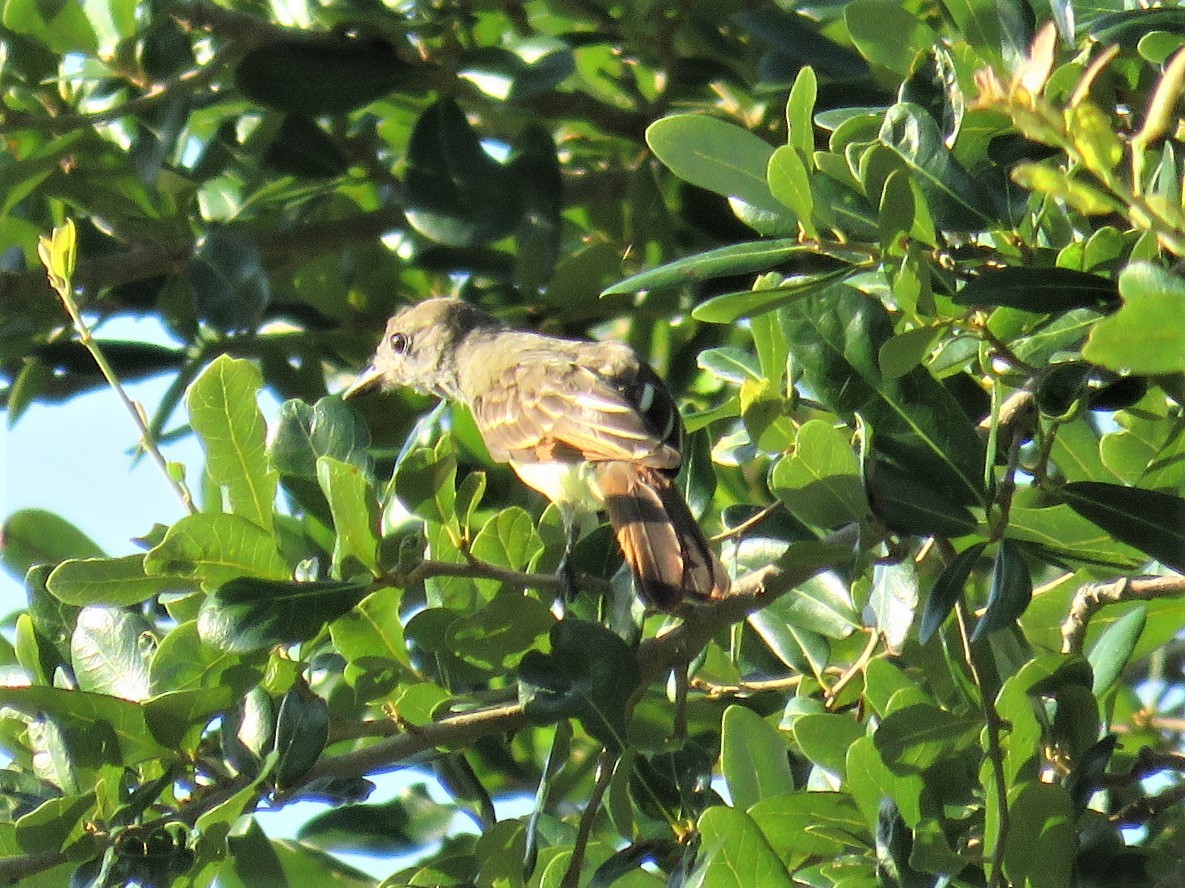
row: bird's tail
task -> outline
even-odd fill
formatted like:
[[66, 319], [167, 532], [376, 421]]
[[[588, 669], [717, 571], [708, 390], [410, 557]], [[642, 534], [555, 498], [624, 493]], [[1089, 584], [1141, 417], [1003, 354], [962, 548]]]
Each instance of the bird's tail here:
[[729, 578], [723, 566], [712, 550], [683, 496], [666, 475], [655, 469], [623, 461], [599, 463], [597, 470], [597, 480], [617, 541], [634, 576], [636, 592], [646, 606], [663, 611], [674, 611], [684, 601], [703, 603], [723, 597], [728, 592]]

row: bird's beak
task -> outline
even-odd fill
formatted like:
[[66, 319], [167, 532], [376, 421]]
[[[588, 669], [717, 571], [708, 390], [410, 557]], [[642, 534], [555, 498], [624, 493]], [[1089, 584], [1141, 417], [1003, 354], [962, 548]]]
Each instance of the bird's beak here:
[[349, 399], [377, 389], [380, 385], [382, 378], [382, 372], [372, 363], [342, 393], [342, 399]]

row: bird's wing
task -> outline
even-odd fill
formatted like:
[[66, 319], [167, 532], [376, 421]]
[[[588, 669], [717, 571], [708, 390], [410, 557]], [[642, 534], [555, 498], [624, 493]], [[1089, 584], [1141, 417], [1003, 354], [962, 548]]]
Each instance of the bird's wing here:
[[523, 463], [555, 461], [629, 461], [661, 469], [676, 470], [681, 461], [682, 425], [678, 410], [665, 386], [653, 371], [630, 356], [627, 360], [598, 361], [599, 352], [563, 354], [543, 350], [521, 355], [517, 361], [502, 368], [470, 405], [493, 459]]

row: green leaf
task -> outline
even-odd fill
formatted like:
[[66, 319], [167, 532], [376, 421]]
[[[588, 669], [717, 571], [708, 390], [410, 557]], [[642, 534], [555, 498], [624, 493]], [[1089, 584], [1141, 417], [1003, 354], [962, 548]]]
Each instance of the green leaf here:
[[378, 550], [379, 506], [366, 473], [358, 466], [322, 455], [316, 460], [317, 481], [329, 504], [336, 534], [333, 556], [333, 568], [337, 576], [350, 572], [347, 562], [351, 559], [374, 574], [380, 573], [378, 565]]
[[164, 747], [181, 751], [191, 756], [195, 755], [206, 728], [214, 716], [222, 714], [234, 704], [236, 697], [236, 688], [228, 685], [195, 689], [171, 691], [155, 696], [144, 703], [146, 724], [153, 737]]
[[231, 652], [249, 652], [280, 644], [302, 641], [312, 638], [329, 622], [347, 612], [362, 599], [366, 587], [355, 583], [339, 581], [300, 582], [242, 578], [226, 583], [206, 598], [202, 605], [198, 619], [198, 632], [203, 642]]
[[446, 630], [446, 640], [449, 647], [461, 659], [486, 669], [503, 669], [509, 660], [516, 659], [529, 648], [554, 625], [555, 620], [548, 605], [536, 598], [523, 595], [512, 589], [500, 592], [475, 612], [453, 621]]
[[811, 248], [794, 238], [784, 238], [732, 244], [673, 261], [631, 276], [603, 290], [600, 296], [621, 295], [679, 285], [726, 276], [737, 276], [767, 270], [780, 264], [792, 256], [811, 253]]
[[844, 7], [844, 19], [853, 43], [865, 58], [904, 77], [912, 73], [919, 56], [929, 53], [933, 47], [941, 44], [941, 39], [936, 32], [902, 5], [884, 0], [859, 0]]
[[757, 316], [819, 292], [851, 276], [856, 270], [846, 266], [814, 274], [795, 275], [784, 279], [776, 286], [764, 286], [757, 289], [721, 294], [705, 301], [693, 309], [692, 315], [695, 319], [709, 323], [732, 324], [742, 318]]
[[521, 192], [511, 171], [488, 155], [462, 111], [452, 99], [440, 99], [424, 109], [411, 134], [406, 153], [405, 200], [407, 219], [416, 231], [437, 242], [452, 247], [474, 247], [499, 239], [513, 232], [518, 225], [522, 214]]
[[847, 777], [846, 787], [859, 807], [869, 828], [875, 828], [880, 804], [885, 797], [893, 799], [908, 824], [915, 826], [920, 822], [923, 796], [929, 792], [924, 775], [914, 772], [896, 774], [886, 765], [871, 736], [861, 736], [853, 741], [845, 751], [844, 773]]
[[987, 606], [972, 634], [972, 642], [988, 637], [990, 633], [1012, 625], [1023, 613], [1032, 599], [1033, 589], [1031, 575], [1018, 544], [1008, 539], [1002, 540], [995, 558]]
[[986, 542], [979, 542], [972, 545], [955, 556], [936, 581], [926, 601], [919, 627], [919, 642], [925, 645], [942, 624], [965, 590], [966, 584], [975, 566], [986, 547]]
[[747, 380], [759, 380], [763, 378], [762, 370], [751, 354], [735, 346], [724, 346], [705, 350], [700, 353], [697, 362], [698, 368], [710, 372], [720, 379], [738, 386]]
[[1060, 495], [1072, 509], [1117, 538], [1178, 571], [1185, 570], [1185, 500], [1176, 496], [1142, 489], [1104, 483], [1083, 481], [1066, 484], [1060, 490]]
[[266, 426], [255, 400], [263, 382], [261, 372], [250, 362], [221, 355], [206, 368], [187, 390], [186, 403], [192, 426], [202, 442], [207, 456], [207, 472], [216, 484], [225, 487], [232, 512], [270, 532], [272, 528], [278, 479], [268, 460], [266, 452]]
[[763, 800], [795, 791], [795, 784], [788, 760], [786, 744], [779, 732], [755, 713], [743, 706], [731, 705], [724, 711], [721, 732], [721, 768], [733, 805], [739, 808], [748, 808]]
[[278, 754], [275, 776], [277, 790], [284, 791], [298, 784], [316, 763], [328, 740], [329, 720], [329, 708], [327, 703], [300, 682], [288, 690], [282, 699], [277, 716], [275, 734], [275, 749]]
[[807, 524], [822, 528], [829, 528], [863, 519], [867, 514], [868, 508], [858, 460], [847, 433], [839, 431], [830, 423], [817, 419], [808, 421], [799, 428], [792, 452], [778, 460], [771, 471], [770, 489], [795, 517]]
[[518, 668], [519, 696], [527, 716], [535, 724], [547, 724], [563, 718], [577, 717], [588, 733], [612, 750], [620, 750], [625, 747], [626, 706], [641, 678], [635, 656], [621, 639], [603, 626], [570, 617], [556, 624], [550, 631], [550, 654], [530, 650], [522, 659]]
[[149, 662], [155, 646], [150, 626], [142, 616], [115, 607], [85, 607], [80, 611], [71, 641], [72, 665], [80, 690], [105, 694], [139, 702], [148, 698], [150, 693]]
[[1146, 559], [1138, 549], [1123, 543], [1094, 523], [1063, 504], [1041, 508], [1029, 508], [1016, 504], [1009, 512], [1008, 537], [1026, 543], [1044, 557], [1069, 560], [1088, 565], [1100, 565], [1126, 570], [1138, 568]]
[[894, 773], [905, 774], [923, 771], [942, 760], [963, 752], [976, 744], [981, 722], [972, 716], [959, 716], [930, 704], [918, 703], [890, 712], [881, 722], [873, 735], [873, 740], [885, 763]]
[[798, 72], [790, 91], [786, 109], [788, 136], [788, 144], [797, 149], [802, 158], [812, 158], [815, 146], [813, 119], [818, 90], [817, 76], [811, 66], [803, 66]]
[[450, 439], [442, 438], [433, 450], [425, 447], [413, 449], [398, 465], [393, 481], [399, 498], [410, 511], [422, 518], [442, 524], [455, 523], [456, 459]]
[[1116, 622], [1107, 627], [1099, 636], [1087, 657], [1093, 671], [1092, 691], [1096, 697], [1102, 697], [1117, 681], [1136, 648], [1147, 621], [1148, 610], [1146, 605], [1139, 603]]
[[869, 605], [875, 617], [876, 625], [890, 650], [898, 650], [905, 641], [917, 609], [919, 590], [917, 570], [911, 558], [897, 563], [879, 563], [874, 567]]
[[80, 822], [85, 816], [92, 820], [95, 815], [96, 795], [93, 791], [80, 795], [74, 795], [47, 800], [33, 810], [20, 816], [15, 823], [15, 836], [17, 844], [23, 853], [31, 855], [53, 854], [61, 850], [72, 839], [77, 839], [77, 832], [85, 832], [86, 826]]
[[97, 38], [80, 2], [73, 0], [44, 6], [33, 0], [12, 0], [4, 5], [3, 24], [18, 34], [31, 38], [43, 44], [51, 51], [58, 54], [75, 53], [94, 55], [98, 48]]
[[0, 532], [0, 561], [13, 577], [21, 581], [35, 564], [57, 564], [68, 559], [103, 558], [105, 553], [89, 537], [67, 520], [49, 511], [40, 509], [23, 509], [13, 513], [6, 519]]
[[203, 589], [210, 590], [241, 576], [256, 577], [262, 579], [285, 579], [292, 573], [278, 551], [273, 537], [258, 524], [236, 515], [216, 513], [199, 513], [183, 517], [169, 529], [160, 543], [148, 552], [144, 559], [144, 571], [149, 575], [185, 578], [200, 583]]
[[755, 134], [725, 121], [701, 114], [681, 114], [663, 118], [651, 124], [646, 131], [647, 143], [656, 156], [681, 179], [725, 197], [736, 197], [755, 209], [779, 216], [785, 215], [785, 208], [771, 193], [766, 181], [766, 173], [774, 148]]
[[[524, 571], [542, 550], [543, 545], [530, 515], [520, 507], [510, 507], [496, 514], [485, 523], [474, 539], [471, 548], [471, 553], [479, 560], [516, 571]], [[478, 587], [489, 598], [493, 598], [501, 590], [508, 589], [506, 585], [497, 580], [477, 580]]]
[[888, 109], [879, 136], [881, 142], [896, 152], [908, 165], [913, 179], [919, 186], [928, 203], [935, 224], [944, 230], [977, 231], [991, 226], [995, 215], [984, 200], [983, 191], [971, 178], [945, 146], [942, 135], [932, 117], [922, 107], [909, 103], [900, 103]]
[[[104, 760], [131, 767], [148, 760], [168, 757], [170, 752], [156, 742], [147, 728], [143, 706], [137, 703], [102, 694], [48, 687], [27, 687], [23, 688], [0, 688], [0, 707], [8, 707], [30, 719], [50, 718], [82, 733], [101, 750]], [[112, 741], [109, 747], [103, 743], [108, 737]]]
[[239, 656], [200, 642], [196, 618], [176, 626], [161, 639], [150, 664], [150, 687], [153, 695], [157, 696], [172, 692], [198, 691], [223, 686], [239, 690], [257, 682], [258, 676], [254, 671], [241, 666], [242, 660]]
[[782, 861], [788, 862], [804, 855], [832, 858], [848, 851], [856, 841], [867, 838], [865, 824], [859, 809], [850, 796], [842, 792], [812, 792], [793, 792], [765, 798], [749, 809], [748, 813], [761, 828], [770, 846]]
[[145, 573], [143, 553], [119, 558], [73, 559], [62, 562], [51, 572], [47, 580], [47, 588], [59, 600], [71, 605], [107, 605], [115, 607], [124, 607], [141, 603], [159, 594], [188, 584], [179, 582], [173, 577], [150, 576]]
[[902, 377], [921, 364], [932, 349], [942, 332], [940, 328], [926, 326], [915, 328], [894, 336], [884, 342], [878, 351], [878, 365], [885, 378], [890, 380]]
[[747, 888], [758, 886], [765, 888], [793, 888], [793, 883], [784, 865], [765, 838], [764, 834], [753, 817], [734, 808], [718, 805], [709, 808], [699, 819], [698, 828], [701, 841], [697, 866], [685, 884], [691, 888]]
[[920, 366], [899, 379], [887, 380], [879, 369], [877, 354], [882, 344], [893, 335], [891, 320], [882, 305], [844, 286], [836, 286], [791, 304], [782, 310], [783, 323], [806, 388], [833, 411], [852, 423], [858, 413], [874, 429], [873, 448], [928, 479], [962, 505], [981, 502], [984, 449], [975, 427], [946, 389]]
[[952, 295], [955, 304], [970, 306], [1005, 306], [1030, 312], [1055, 313], [1078, 308], [1111, 309], [1119, 303], [1119, 291], [1114, 281], [1097, 275], [1071, 269], [1056, 267], [1012, 266], [982, 273]]
[[812, 219], [813, 201], [808, 170], [802, 158], [794, 147], [786, 145], [776, 149], [770, 158], [767, 173], [768, 186], [774, 197], [794, 213], [805, 235], [811, 238], [819, 238]]
[[1009, 827], [1004, 850], [1003, 867], [1006, 878], [1013, 884], [1031, 886], [1035, 888], [1066, 888], [1073, 883], [1074, 862], [1078, 849], [1074, 812], [1070, 797], [1062, 786], [1033, 780], [1009, 793]]
[[845, 756], [850, 745], [865, 735], [865, 727], [846, 715], [821, 713], [804, 715], [793, 722], [793, 736], [803, 754], [813, 763], [830, 771], [842, 779], [845, 773]]
[[1185, 280], [1152, 263], [1136, 262], [1125, 268], [1119, 277], [1119, 291], [1124, 303], [1114, 314], [1095, 323], [1082, 350], [1085, 359], [1113, 370], [1144, 374], [1176, 373], [1185, 371], [1185, 350], [1180, 346], [1185, 340]]
[[398, 680], [410, 674], [411, 664], [400, 617], [401, 593], [395, 588], [383, 588], [371, 593], [344, 614], [333, 620], [328, 626], [334, 649], [346, 660], [344, 675], [347, 682], [358, 689], [365, 698], [370, 699], [372, 689], [378, 695], [380, 689], [390, 690]]

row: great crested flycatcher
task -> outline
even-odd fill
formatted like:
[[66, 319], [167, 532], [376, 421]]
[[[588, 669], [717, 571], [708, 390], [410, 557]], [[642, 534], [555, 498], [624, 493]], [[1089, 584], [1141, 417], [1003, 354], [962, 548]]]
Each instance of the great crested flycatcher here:
[[730, 580], [672, 480], [682, 462], [683, 424], [675, 402], [660, 378], [623, 343], [569, 340], [511, 328], [480, 309], [458, 299], [434, 298], [401, 310], [390, 319], [372, 363], [344, 393], [347, 398], [376, 388], [389, 389], [405, 386], [463, 404], [470, 409], [492, 458], [510, 464], [522, 480], [559, 506], [570, 531], [578, 511], [606, 511], [643, 603], [656, 610], [673, 611], [685, 600], [703, 602], [725, 596]]

